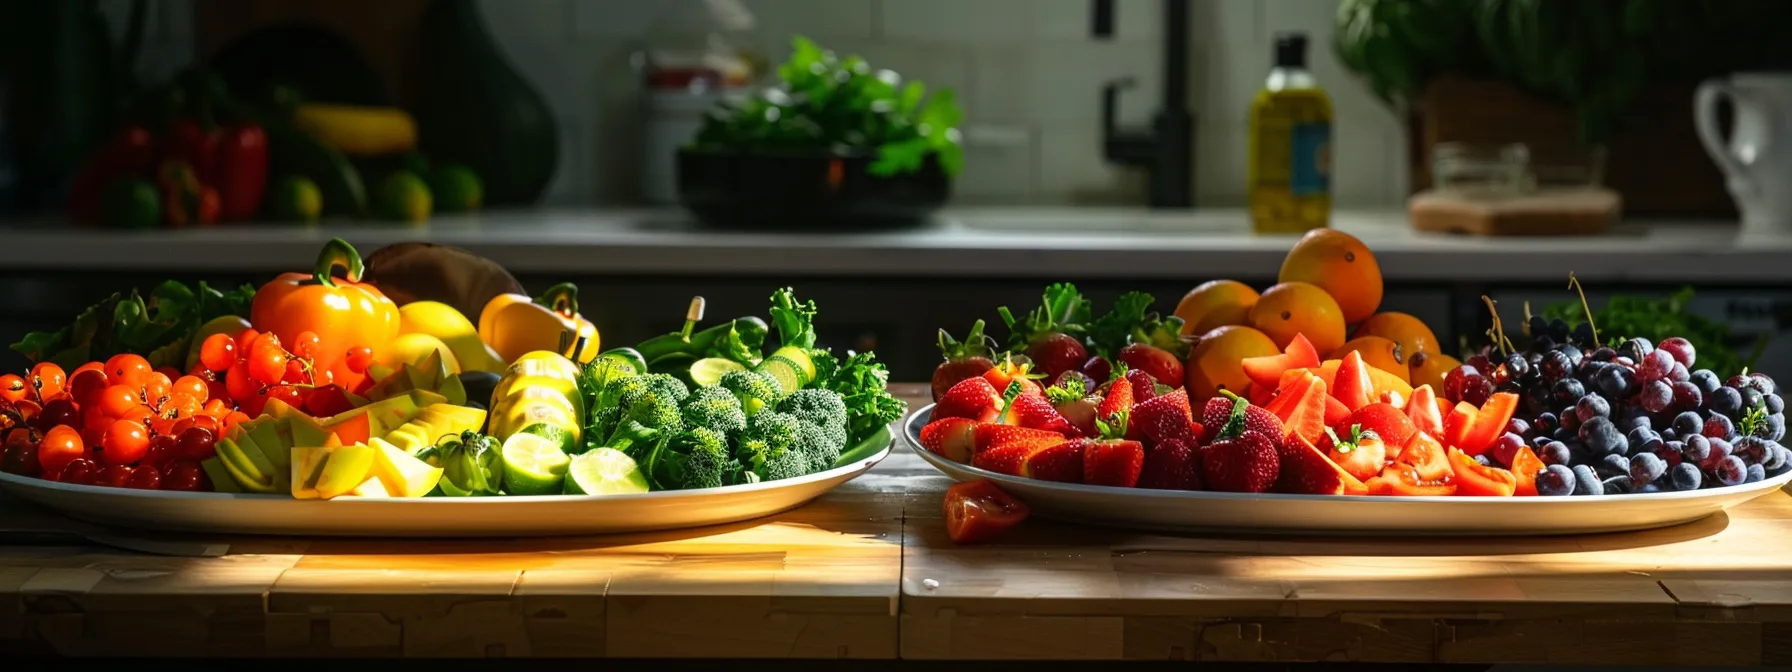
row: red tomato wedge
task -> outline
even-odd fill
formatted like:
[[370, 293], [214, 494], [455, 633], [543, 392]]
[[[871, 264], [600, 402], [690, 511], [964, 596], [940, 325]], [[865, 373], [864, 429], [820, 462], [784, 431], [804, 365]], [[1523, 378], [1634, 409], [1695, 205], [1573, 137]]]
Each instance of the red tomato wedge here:
[[1368, 372], [1369, 367], [1363, 360], [1359, 352], [1353, 351], [1344, 356], [1331, 387], [1331, 394], [1352, 411], [1372, 403], [1376, 400], [1375, 386]]
[[1474, 424], [1479, 412], [1476, 407], [1465, 401], [1457, 404], [1445, 418], [1443, 439], [1446, 445], [1453, 446], [1459, 446], [1463, 444], [1470, 429]]
[[1241, 367], [1256, 388], [1273, 389], [1278, 387], [1284, 373], [1290, 370], [1316, 367], [1320, 365], [1319, 355], [1305, 336], [1297, 333], [1282, 354], [1267, 356], [1245, 358], [1241, 360]]
[[1027, 506], [986, 479], [955, 484], [948, 489], [943, 504], [948, 534], [953, 543], [965, 544], [981, 542], [994, 538], [1024, 520], [1031, 513]]
[[1537, 496], [1536, 477], [1546, 466], [1535, 454], [1529, 446], [1524, 446], [1514, 456], [1511, 472], [1516, 479], [1515, 494], [1519, 496]]
[[1429, 433], [1435, 436], [1444, 434], [1443, 416], [1439, 411], [1436, 395], [1428, 384], [1416, 387], [1405, 408], [1408, 416], [1418, 431]]
[[1455, 495], [1466, 496], [1512, 496], [1516, 493], [1517, 479], [1512, 472], [1495, 467], [1481, 465], [1465, 452], [1452, 447], [1448, 452], [1454, 475], [1453, 482], [1457, 488]]
[[1518, 407], [1519, 399], [1517, 393], [1507, 392], [1494, 393], [1481, 407], [1473, 422], [1467, 429], [1457, 447], [1470, 456], [1478, 455], [1489, 449], [1505, 429]]
[[1396, 464], [1388, 467], [1403, 466], [1412, 470], [1419, 482], [1443, 482], [1451, 477], [1453, 470], [1444, 447], [1437, 439], [1423, 432], [1414, 435], [1407, 447], [1401, 451], [1394, 461]]

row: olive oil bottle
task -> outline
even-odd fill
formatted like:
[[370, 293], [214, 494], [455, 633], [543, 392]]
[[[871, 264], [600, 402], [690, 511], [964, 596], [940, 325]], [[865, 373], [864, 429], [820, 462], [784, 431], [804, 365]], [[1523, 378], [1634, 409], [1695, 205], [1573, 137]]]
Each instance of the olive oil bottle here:
[[1248, 192], [1254, 231], [1261, 233], [1297, 233], [1328, 226], [1331, 207], [1331, 143], [1333, 112], [1330, 100], [1306, 66], [1307, 37], [1301, 33], [1282, 33], [1275, 39], [1274, 64], [1262, 89], [1256, 94], [1250, 110]]

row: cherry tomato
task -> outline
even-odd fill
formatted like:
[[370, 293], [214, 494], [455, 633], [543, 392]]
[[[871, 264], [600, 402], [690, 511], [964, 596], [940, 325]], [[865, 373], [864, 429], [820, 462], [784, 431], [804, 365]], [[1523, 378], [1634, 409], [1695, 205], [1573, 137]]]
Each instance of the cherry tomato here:
[[146, 359], [138, 355], [126, 353], [114, 356], [106, 361], [105, 370], [108, 381], [115, 384], [123, 384], [133, 387], [141, 385], [143, 378], [153, 372], [153, 368]]
[[141, 386], [144, 402], [153, 408], [158, 408], [172, 392], [172, 382], [170, 378], [159, 371], [155, 371], [148, 374], [142, 378]]
[[209, 336], [202, 344], [200, 350], [200, 364], [211, 372], [223, 373], [238, 361], [236, 342], [228, 335], [220, 333]]
[[0, 402], [11, 403], [26, 399], [31, 391], [24, 378], [16, 374], [0, 375]]
[[101, 369], [92, 369], [78, 370], [69, 378], [68, 388], [70, 395], [77, 405], [85, 409], [97, 403], [109, 385], [105, 374]]
[[988, 479], [955, 484], [948, 489], [943, 503], [948, 535], [954, 543], [967, 544], [988, 540], [1015, 526], [1027, 517], [1030, 511], [1026, 505], [1010, 496]]
[[177, 457], [176, 453], [178, 442], [174, 436], [166, 435], [155, 435], [150, 439], [147, 451], [140, 463], [160, 468], [165, 466]]
[[91, 485], [95, 483], [101, 472], [101, 467], [91, 459], [81, 456], [70, 461], [59, 471], [56, 480], [66, 483], [84, 485]]
[[202, 407], [198, 417], [214, 420], [219, 419], [228, 414], [231, 409], [230, 404], [221, 397], [214, 397], [209, 399]]
[[70, 380], [83, 371], [95, 370], [105, 374], [105, 367], [103, 362], [91, 361], [81, 365], [69, 373]]
[[140, 462], [147, 452], [150, 441], [149, 429], [142, 423], [132, 420], [115, 420], [105, 432], [101, 445], [101, 458], [107, 464], [130, 465]]
[[190, 419], [191, 424], [188, 429], [198, 428], [211, 432], [214, 437], [222, 433], [222, 424], [218, 417], [204, 414], [203, 413]]
[[349, 370], [354, 373], [365, 373], [371, 366], [373, 362], [373, 352], [370, 346], [361, 346], [349, 349], [345, 362]]
[[214, 434], [209, 430], [198, 427], [191, 427], [182, 432], [178, 436], [175, 453], [178, 459], [201, 461], [215, 455], [214, 443], [215, 439]]
[[232, 366], [226, 376], [226, 382], [229, 396], [240, 406], [247, 400], [258, 395], [262, 387], [261, 383], [257, 382], [250, 373], [249, 364], [245, 361], [240, 361]]
[[130, 466], [121, 464], [110, 464], [103, 467], [94, 484], [122, 488], [128, 487], [129, 480], [134, 469]]
[[224, 379], [225, 373], [215, 374], [207, 371], [202, 377], [208, 389], [207, 395], [208, 405], [214, 402], [224, 407], [232, 406], [232, 396]]
[[58, 426], [45, 433], [37, 448], [40, 465], [45, 473], [60, 473], [74, 460], [89, 457], [84, 443], [76, 430], [65, 426]]
[[204, 381], [198, 377], [189, 375], [181, 377], [174, 381], [171, 390], [171, 394], [185, 394], [202, 403], [209, 399], [209, 389]]
[[321, 340], [319, 336], [313, 332], [303, 331], [296, 335], [292, 343], [287, 344], [288, 349], [298, 357], [308, 360], [314, 360]]
[[268, 388], [266, 396], [271, 399], [277, 399], [296, 409], [301, 409], [305, 407], [307, 391], [293, 386], [285, 385], [281, 385]]
[[33, 421], [37, 429], [46, 432], [51, 428], [57, 426], [68, 426], [79, 429], [81, 425], [81, 417], [78, 409], [72, 400], [65, 399], [57, 399], [44, 405], [43, 409]]
[[146, 465], [135, 468], [130, 476], [127, 487], [146, 490], [161, 490], [162, 481], [160, 471], [155, 467]]
[[18, 418], [28, 423], [34, 420], [42, 411], [42, 405], [31, 399], [20, 399], [12, 403], [13, 410], [17, 412]]
[[352, 410], [353, 406], [346, 396], [346, 392], [338, 386], [332, 385], [313, 389], [306, 399], [305, 412], [315, 417], [326, 417], [336, 415], [345, 411]]
[[145, 405], [139, 405], [116, 419], [124, 419], [133, 420], [143, 423], [147, 423], [153, 418], [157, 417], [153, 409]]
[[198, 414], [203, 405], [203, 400], [197, 399], [184, 393], [177, 393], [169, 396], [160, 407], [158, 415], [165, 418], [178, 419], [190, 418]]
[[[252, 378], [261, 384], [270, 385], [280, 383], [286, 374], [288, 362], [287, 354], [276, 346], [261, 346], [262, 341], [258, 341], [257, 348], [251, 352], [246, 360]], [[271, 334], [264, 334], [264, 338], [273, 336]]]
[[270, 397], [268, 395], [269, 388], [248, 396], [248, 398], [239, 400], [238, 406], [241, 411], [252, 418], [261, 416]]
[[233, 411], [223, 419], [223, 433], [228, 433], [242, 423], [254, 419], [243, 411]]
[[163, 470], [161, 481], [162, 489], [172, 491], [205, 491], [210, 489], [209, 484], [201, 467], [194, 461], [181, 460], [172, 463]]
[[295, 357], [288, 358], [284, 374], [280, 382], [288, 384], [308, 384], [310, 376], [309, 372], [306, 368], [305, 362]]
[[29, 378], [32, 387], [35, 391], [38, 399], [47, 400], [62, 392], [66, 387], [67, 375], [59, 365], [51, 362], [40, 362], [31, 369]]
[[183, 375], [178, 368], [170, 365], [165, 365], [155, 369], [155, 372], [160, 374], [171, 380], [177, 379]]
[[256, 339], [260, 337], [260, 332], [252, 328], [248, 328], [238, 333], [235, 337], [235, 350], [239, 359], [243, 357], [251, 351], [251, 347]]
[[102, 392], [98, 400], [98, 406], [105, 415], [115, 418], [123, 417], [139, 407], [143, 406], [143, 401], [139, 392], [124, 384], [116, 384], [108, 387]]
[[0, 455], [0, 471], [28, 477], [39, 477], [43, 473], [41, 464], [37, 456], [37, 445], [26, 441], [16, 443], [9, 441]]

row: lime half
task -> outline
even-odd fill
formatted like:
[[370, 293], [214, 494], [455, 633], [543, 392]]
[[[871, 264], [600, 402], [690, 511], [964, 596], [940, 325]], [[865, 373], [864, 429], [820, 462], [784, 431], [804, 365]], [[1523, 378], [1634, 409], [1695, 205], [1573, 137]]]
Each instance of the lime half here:
[[511, 495], [533, 495], [556, 494], [562, 490], [570, 459], [561, 449], [559, 442], [533, 434], [519, 433], [508, 438], [502, 446], [501, 453], [505, 461], [504, 478], [506, 492]]
[[635, 461], [623, 452], [610, 448], [599, 448], [573, 458], [564, 485], [564, 494], [581, 495], [605, 495], [643, 493], [649, 490], [648, 482]]
[[694, 384], [701, 386], [716, 386], [724, 374], [733, 371], [743, 371], [747, 368], [738, 362], [729, 359], [712, 357], [698, 360], [690, 366], [690, 376]]

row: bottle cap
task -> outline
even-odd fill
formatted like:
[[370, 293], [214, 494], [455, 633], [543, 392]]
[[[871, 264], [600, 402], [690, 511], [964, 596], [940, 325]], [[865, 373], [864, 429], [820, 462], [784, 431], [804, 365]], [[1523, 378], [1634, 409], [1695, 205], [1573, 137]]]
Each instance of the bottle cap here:
[[1306, 68], [1306, 56], [1307, 36], [1301, 32], [1284, 32], [1276, 34], [1274, 42], [1274, 63], [1276, 67], [1289, 68]]

